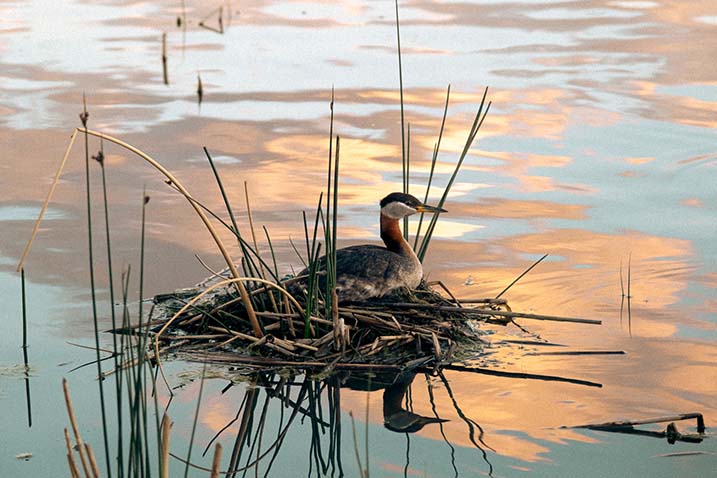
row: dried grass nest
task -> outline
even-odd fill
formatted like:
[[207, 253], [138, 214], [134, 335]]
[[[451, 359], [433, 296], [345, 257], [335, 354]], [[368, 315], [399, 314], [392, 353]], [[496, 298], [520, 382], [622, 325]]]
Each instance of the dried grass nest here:
[[261, 324], [263, 337], [254, 336], [242, 299], [231, 283], [216, 288], [217, 279], [200, 283], [197, 287], [155, 296], [149, 325], [161, 354], [172, 353], [183, 358], [257, 367], [292, 367], [330, 371], [334, 369], [387, 368], [409, 369], [430, 364], [450, 363], [481, 354], [482, 346], [480, 323], [487, 322], [505, 325], [515, 316], [504, 299], [478, 299], [462, 302], [454, 298], [448, 289], [442, 286], [448, 298], [437, 291], [434, 284], [423, 283], [415, 290], [401, 290], [390, 296], [359, 303], [339, 304], [325, 313], [320, 302], [311, 314], [306, 313], [304, 300], [260, 283], [252, 284], [250, 289], [256, 315]]

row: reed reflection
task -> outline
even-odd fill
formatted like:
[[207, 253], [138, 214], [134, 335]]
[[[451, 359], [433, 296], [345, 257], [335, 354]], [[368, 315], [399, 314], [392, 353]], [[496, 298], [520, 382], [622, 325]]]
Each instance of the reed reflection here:
[[[387, 453], [398, 453], [397, 445], [390, 450], [376, 451], [373, 442], [385, 443], [382, 433], [398, 433], [406, 435], [404, 476], [409, 471], [411, 455], [409, 435], [431, 427], [436, 427], [447, 447], [438, 454], [449, 453], [450, 457], [440, 456], [442, 462], [450, 461], [456, 477], [462, 472], [456, 461], [456, 449], [460, 447], [448, 438], [443, 425], [449, 421], [442, 414], [456, 415], [466, 424], [465, 437], [477, 451], [483, 462], [483, 471], [492, 477], [493, 467], [487, 452], [494, 451], [485, 441], [483, 427], [464, 413], [442, 372], [437, 372], [437, 378], [449, 394], [450, 401], [443, 403], [437, 400], [432, 390], [436, 379], [428, 372], [385, 370], [380, 369], [341, 371], [322, 379], [276, 371], [251, 372], [240, 379], [250, 384], [244, 391], [235, 414], [220, 427], [215, 416], [211, 421], [219, 430], [207, 443], [203, 443], [205, 455], [217, 441], [231, 441], [231, 452], [227, 462], [226, 477], [252, 473], [273, 476], [282, 461], [282, 450], [293, 456], [304, 445], [305, 460], [300, 463], [292, 462], [296, 473], [303, 474], [298, 467], [303, 467], [307, 476], [353, 476], [356, 465], [362, 473], [367, 473], [369, 467], [391, 466], [391, 462], [384, 462]], [[342, 392], [353, 394], [365, 392], [371, 396], [381, 392], [384, 432], [370, 425], [368, 399], [366, 403], [366, 421], [362, 424], [356, 423], [354, 415], [342, 406]], [[414, 403], [412, 390], [418, 386], [430, 403]], [[424, 409], [431, 408], [432, 416], [415, 413], [414, 407]], [[359, 438], [356, 430], [365, 427], [365, 435]], [[417, 375], [424, 375], [426, 380], [416, 380]], [[235, 386], [231, 382], [222, 393]], [[229, 400], [228, 395], [219, 400]], [[388, 438], [391, 443], [400, 443]]]

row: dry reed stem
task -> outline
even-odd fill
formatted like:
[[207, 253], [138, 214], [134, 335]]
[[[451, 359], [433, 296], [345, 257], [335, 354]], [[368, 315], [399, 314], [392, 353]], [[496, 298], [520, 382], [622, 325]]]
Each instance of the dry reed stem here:
[[68, 466], [69, 466], [72, 478], [79, 478], [79, 473], [74, 457], [71, 442], [71, 440], [68, 429], [65, 426], [64, 431], [65, 440], [67, 451]]
[[79, 478], [79, 473], [71, 453], [67, 453], [68, 463], [69, 468], [70, 466], [71, 477], [74, 478]]
[[[577, 318], [553, 316], [499, 310], [480, 308], [468, 308], [449, 306], [442, 306], [426, 304], [406, 303], [393, 303], [387, 306], [402, 309], [425, 309], [443, 312], [451, 312], [467, 314], [476, 314], [488, 316], [497, 316], [509, 318], [521, 318], [537, 320], [563, 322], [596, 325], [603, 325], [601, 320]], [[366, 310], [362, 312], [378, 315], [380, 315], [377, 311], [371, 310]], [[345, 309], [351, 311], [356, 309]]]
[[253, 336], [221, 327], [213, 326], [207, 326], [211, 330], [227, 332], [235, 337], [226, 341], [219, 345], [225, 345], [237, 339], [243, 339], [251, 342], [248, 348], [263, 346], [270, 349], [291, 357], [298, 355], [295, 352], [297, 347], [311, 350], [313, 348], [304, 344], [298, 344], [292, 341], [278, 338], [270, 335], [266, 335], [259, 339]]
[[[290, 334], [294, 337], [296, 337], [296, 331], [294, 327], [293, 320], [289, 319], [287, 320], [286, 320]], [[285, 296], [283, 296], [282, 301], [284, 308], [284, 309], [287, 314], [290, 310], [289, 299]], [[311, 330], [312, 336], [314, 333], [313, 326], [312, 328], [311, 326]]]
[[[108, 141], [116, 144], [134, 153], [150, 164], [165, 176], [188, 201], [206, 227], [220, 251], [233, 277], [238, 278], [240, 277], [239, 271], [217, 232], [202, 209], [193, 199], [186, 188], [182, 185], [172, 173], [150, 156], [137, 148], [121, 140], [100, 132], [95, 131], [84, 128], [77, 128], [76, 131], [82, 132]], [[261, 337], [262, 333], [247, 291], [242, 282], [238, 282], [237, 286], [251, 323], [254, 333], [257, 337]]]
[[171, 421], [167, 413], [165, 411], [163, 418], [161, 428], [162, 433], [161, 454], [160, 461], [161, 459], [162, 478], [169, 478], [169, 453], [170, 437]]
[[[265, 335], [260, 339], [256, 341], [253, 341], [248, 347], [249, 349], [261, 346], [267, 343], [268, 339], [271, 335]], [[237, 334], [232, 339], [225, 342], [220, 345], [224, 345], [228, 343], [233, 340], [240, 338]]]
[[216, 443], [215, 448], [215, 452], [213, 458], [212, 466], [211, 471], [210, 478], [219, 478], [220, 473], [219, 470], [221, 464], [222, 450], [222, 446], [220, 443]]
[[77, 450], [80, 456], [82, 467], [86, 477], [90, 478], [90, 472], [87, 458], [86, 458], [82, 440], [76, 420], [69, 392], [67, 380], [64, 377], [62, 382], [65, 400], [69, 418], [75, 439]]
[[292, 344], [296, 347], [300, 348], [314, 352], [318, 352], [319, 348], [316, 347], [311, 345], [298, 342], [292, 342]]
[[88, 456], [94, 478], [99, 478], [100, 474], [99, 470], [93, 451], [91, 447], [87, 442], [84, 445]]
[[224, 333], [222, 334], [208, 334], [192, 335], [170, 336], [166, 337], [166, 340], [210, 340], [225, 337], [230, 334]]
[[399, 340], [408, 339], [414, 337], [411, 335], [394, 335], [392, 336], [382, 336], [378, 337], [378, 340], [384, 341]]
[[51, 199], [70, 153], [72, 147], [76, 138], [78, 130], [74, 130], [72, 134], [64, 155], [62, 160], [57, 170], [54, 178], [40, 213], [34, 225], [30, 238], [25, 247], [17, 267], [16, 272], [20, 272], [23, 266], [32, 244], [37, 234], [41, 222]]

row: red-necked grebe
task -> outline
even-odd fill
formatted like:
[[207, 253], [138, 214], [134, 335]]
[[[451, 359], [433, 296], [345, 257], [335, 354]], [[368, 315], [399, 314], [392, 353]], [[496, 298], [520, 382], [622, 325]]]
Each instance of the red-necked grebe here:
[[[411, 247], [402, 236], [398, 221], [417, 212], [448, 212], [442, 209], [424, 204], [416, 198], [408, 194], [394, 192], [380, 200], [380, 234], [385, 246], [369, 245], [358, 245], [336, 250], [336, 286], [338, 299], [343, 302], [354, 302], [387, 295], [391, 292], [402, 288], [415, 289], [421, 282], [423, 275], [422, 265]], [[325, 275], [320, 275], [319, 290], [325, 290]], [[321, 257], [319, 267], [320, 272], [325, 270], [325, 257]], [[305, 275], [309, 272], [305, 270], [298, 275]], [[305, 283], [300, 284], [305, 288]]]

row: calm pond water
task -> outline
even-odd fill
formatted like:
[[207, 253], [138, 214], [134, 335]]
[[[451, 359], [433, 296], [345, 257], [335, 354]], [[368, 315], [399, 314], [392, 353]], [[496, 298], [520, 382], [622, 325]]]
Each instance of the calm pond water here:
[[[457, 180], [424, 266], [430, 278], [443, 280], [458, 297], [493, 297], [542, 254], [550, 256], [505, 295], [515, 311], [602, 319], [602, 327], [522, 321], [529, 334], [511, 326], [493, 336], [481, 365], [500, 370], [567, 377], [598, 383], [601, 387], [453, 372], [440, 378], [415, 376], [407, 404], [416, 414], [450, 420], [407, 435], [384, 428], [383, 391], [367, 392], [360, 379], [327, 385], [322, 401], [327, 421], [330, 393], [340, 422], [340, 452], [330, 446], [332, 434], [312, 434], [311, 420], [298, 417], [289, 428], [268, 476], [322, 476], [310, 446], [316, 436], [331, 475], [359, 476], [355, 447], [366, 467], [365, 438], [367, 433], [370, 476], [656, 476], [705, 477], [717, 470], [717, 445], [712, 435], [717, 417], [717, 236], [715, 172], [717, 164], [717, 4], [713, 1], [402, 1], [401, 32], [407, 122], [411, 124], [412, 192], [423, 196], [448, 84], [451, 96], [435, 184], [446, 184], [486, 85], [492, 108]], [[87, 97], [90, 127], [122, 138], [161, 161], [211, 210], [224, 209], [201, 146], [213, 153], [243, 228], [247, 226], [243, 184], [248, 184], [254, 221], [270, 231], [282, 272], [298, 264], [288, 239], [302, 239], [301, 210], [312, 210], [324, 184], [331, 90], [335, 88], [335, 130], [342, 138], [340, 237], [344, 245], [378, 240], [377, 199], [401, 186], [401, 149], [394, 3], [390, 2], [232, 2], [0, 1], [0, 223], [0, 476], [68, 476], [63, 436], [66, 419], [60, 378], [68, 378], [85, 440], [93, 444], [104, 472], [95, 366], [70, 371], [94, 358], [94, 352], [74, 345], [93, 346], [87, 253], [82, 139], [77, 141], [26, 264], [30, 379], [22, 374], [20, 277], [14, 272], [81, 110], [83, 92]], [[193, 255], [220, 269], [223, 264], [210, 238], [183, 199], [166, 186], [154, 171], [123, 150], [105, 143], [115, 270], [129, 264], [137, 271], [142, 193], [149, 194], [145, 296], [193, 285], [208, 274]], [[704, 413], [708, 437], [701, 444], [669, 443], [654, 437], [560, 428], [625, 419], [637, 420], [692, 412]], [[206, 381], [193, 460], [206, 467], [212, 458], [198, 456], [209, 440], [235, 417], [249, 387], [240, 383], [223, 394], [226, 378]], [[174, 421], [172, 451], [185, 457], [202, 370], [197, 364], [170, 363], [170, 383], [179, 387], [169, 411]], [[624, 350], [626, 355], [545, 355], [545, 348], [499, 345], [502, 337], [526, 340], [538, 336], [574, 350]], [[95, 243], [100, 320], [110, 326], [104, 236], [98, 230]], [[278, 398], [267, 401], [265, 450], [292, 413]], [[631, 315], [621, 310], [621, 271], [625, 282], [630, 263]], [[239, 426], [236, 422], [220, 436], [227, 462]], [[167, 86], [163, 83], [161, 33], [167, 32]], [[91, 165], [95, 205], [101, 200], [98, 166]], [[283, 392], [293, 400], [306, 397], [297, 382]], [[695, 423], [677, 422], [680, 432], [695, 433]], [[256, 394], [259, 414], [268, 395], [260, 388]], [[197, 104], [197, 75], [201, 76], [204, 102]], [[183, 473], [183, 464], [173, 460], [173, 475]], [[218, 33], [218, 8], [222, 8], [223, 34]], [[640, 428], [660, 432], [665, 424]], [[28, 424], [28, 389], [33, 425]], [[94, 224], [103, 225], [98, 206]]]

